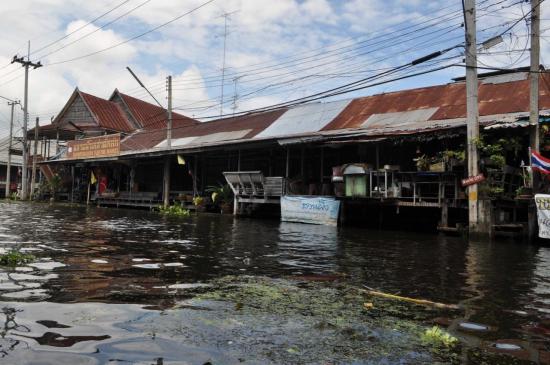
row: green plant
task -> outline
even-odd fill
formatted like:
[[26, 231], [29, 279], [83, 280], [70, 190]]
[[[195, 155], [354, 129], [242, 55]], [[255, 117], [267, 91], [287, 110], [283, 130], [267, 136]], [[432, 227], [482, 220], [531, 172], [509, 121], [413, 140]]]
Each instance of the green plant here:
[[200, 196], [197, 196], [193, 198], [193, 204], [198, 207], [203, 206], [205, 202], [204, 203], [204, 198]]
[[186, 217], [190, 216], [190, 211], [187, 209], [183, 208], [179, 205], [172, 205], [167, 207], [161, 206], [158, 207], [159, 211], [159, 213], [171, 216]]
[[0, 265], [5, 266], [16, 266], [20, 264], [23, 264], [31, 262], [35, 260], [34, 256], [29, 254], [25, 254], [15, 250], [12, 250], [8, 252], [0, 255]]
[[460, 162], [466, 161], [465, 160], [465, 151], [463, 150], [446, 150], [442, 152], [442, 155], [445, 160], [455, 159]]
[[431, 163], [430, 158], [424, 154], [412, 160], [416, 162], [417, 169], [420, 171], [425, 171], [429, 169], [430, 161]]
[[421, 341], [425, 346], [444, 347], [452, 347], [458, 343], [458, 339], [445, 331], [441, 329], [437, 326], [435, 326], [426, 330], [421, 336]]
[[14, 192], [10, 194], [9, 197], [10, 200], [17, 200], [18, 198], [18, 196], [16, 192]]
[[218, 186], [211, 186], [207, 187], [206, 191], [211, 193], [211, 198], [214, 203], [219, 204], [230, 204], [233, 200], [233, 192], [230, 186], [226, 184], [221, 184]]
[[57, 174], [54, 174], [50, 179], [48, 182], [48, 187], [51, 195], [54, 200], [56, 198], [55, 197], [57, 193], [60, 189], [62, 185], [62, 181], [61, 177]]
[[479, 150], [482, 157], [488, 157], [492, 164], [498, 167], [502, 167], [506, 164], [505, 151], [513, 151], [516, 155], [521, 147], [521, 145], [518, 140], [512, 139], [508, 140], [502, 139], [497, 140], [495, 143], [490, 144], [485, 141], [483, 137], [481, 137], [473, 140], [473, 142]]

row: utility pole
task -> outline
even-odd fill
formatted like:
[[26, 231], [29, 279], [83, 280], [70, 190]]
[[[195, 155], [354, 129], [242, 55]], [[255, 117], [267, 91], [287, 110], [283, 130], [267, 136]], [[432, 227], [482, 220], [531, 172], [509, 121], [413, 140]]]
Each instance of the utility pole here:
[[[468, 177], [479, 175], [479, 169], [478, 164], [479, 156], [476, 142], [479, 138], [478, 88], [477, 69], [476, 28], [476, 17], [475, 0], [463, 0], [465, 24], [465, 44], [466, 82], [467, 124], [467, 137]], [[481, 227], [479, 227], [480, 219], [479, 211], [478, 188], [478, 184], [473, 184], [468, 187], [468, 198], [469, 228], [470, 232], [479, 232]]]
[[39, 117], [36, 117], [35, 127], [34, 132], [34, 149], [32, 161], [32, 165], [31, 184], [31, 191], [30, 196], [32, 199], [33, 193], [34, 195], [36, 176], [36, 159], [38, 151], [37, 152], [38, 142], [38, 135], [39, 121]]
[[530, 127], [530, 146], [532, 151], [538, 152], [540, 144], [539, 137], [539, 86], [540, 42], [540, 0], [531, 0], [531, 28], [530, 41], [531, 45], [530, 54], [530, 71], [529, 75], [530, 83], [530, 117], [529, 121]]
[[8, 198], [10, 194], [11, 176], [11, 152], [13, 145], [12, 140], [13, 142], [13, 133], [14, 111], [14, 106], [21, 103], [18, 101], [7, 102], [10, 107], [11, 105], [10, 124], [9, 133], [8, 152], [7, 169], [6, 178], [5, 197]]
[[172, 130], [173, 126], [172, 125], [172, 77], [170, 74], [167, 78], [168, 99], [167, 116], [167, 146], [169, 150], [171, 148]]
[[[167, 120], [167, 145], [168, 149], [171, 149], [172, 127], [172, 76], [167, 76], [168, 97]], [[163, 195], [163, 202], [165, 208], [169, 206], [170, 179], [170, 161], [171, 163], [170, 154], [165, 157], [164, 171], [163, 184], [164, 182]]]
[[29, 67], [31, 66], [35, 69], [41, 67], [42, 65], [40, 62], [34, 63], [30, 61], [30, 40], [28, 46], [27, 60], [25, 61], [24, 57], [19, 57], [15, 55], [10, 63], [19, 63], [25, 68], [24, 101], [24, 113], [23, 136], [23, 156], [22, 179], [22, 186], [21, 199], [26, 200], [28, 196], [28, 185], [27, 176], [28, 162], [27, 139], [28, 115], [28, 75]]

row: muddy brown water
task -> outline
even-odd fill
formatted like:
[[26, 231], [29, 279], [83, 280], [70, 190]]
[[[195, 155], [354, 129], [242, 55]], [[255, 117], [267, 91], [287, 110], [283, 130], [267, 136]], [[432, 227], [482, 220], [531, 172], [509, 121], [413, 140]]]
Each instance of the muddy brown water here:
[[[525, 348], [526, 339], [540, 338], [539, 348], [548, 344], [545, 339], [550, 333], [550, 248], [510, 242], [469, 242], [462, 239], [405, 232], [382, 232], [352, 228], [338, 228], [286, 223], [270, 220], [235, 219], [231, 216], [205, 215], [171, 219], [152, 212], [60, 205], [11, 203], [0, 202], [0, 250], [20, 249], [37, 256], [36, 263], [0, 271], [0, 364], [40, 363], [67, 364], [187, 363], [192, 364], [245, 362], [255, 363], [253, 359], [233, 357], [215, 345], [206, 349], [158, 335], [145, 324], [149, 318], [161, 318], [163, 309], [169, 308], [185, 297], [186, 289], [200, 287], [212, 279], [228, 275], [246, 275], [323, 280], [337, 279], [358, 286], [366, 285], [385, 292], [451, 304], [460, 304], [466, 308], [464, 320], [487, 327], [489, 331], [466, 325], [461, 331], [457, 321], [450, 327], [465, 340], [480, 343], [509, 339]], [[189, 318], [199, 315], [208, 316], [208, 311], [199, 314], [186, 314]]]

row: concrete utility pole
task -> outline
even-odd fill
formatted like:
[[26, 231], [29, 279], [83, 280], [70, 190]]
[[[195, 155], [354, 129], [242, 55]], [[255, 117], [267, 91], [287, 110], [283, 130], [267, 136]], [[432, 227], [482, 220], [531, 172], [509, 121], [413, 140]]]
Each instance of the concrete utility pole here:
[[[476, 29], [476, 19], [475, 0], [463, 0], [465, 24], [465, 57], [466, 69], [467, 135], [468, 175], [469, 177], [479, 175], [479, 169], [478, 164], [479, 156], [476, 142], [479, 138], [478, 88], [477, 68]], [[469, 228], [470, 232], [478, 232], [481, 227], [478, 226], [480, 222], [478, 192], [478, 184], [468, 186], [468, 196]]]
[[[168, 149], [171, 149], [172, 129], [172, 76], [167, 76], [168, 97], [167, 120], [167, 145]], [[170, 181], [170, 161], [171, 163], [170, 155], [165, 157], [163, 184], [164, 182], [163, 195], [163, 203], [164, 207], [168, 207], [170, 202], [169, 203]]]
[[28, 74], [29, 66], [31, 66], [35, 69], [41, 67], [42, 65], [40, 62], [34, 63], [30, 61], [30, 40], [28, 46], [27, 60], [25, 61], [24, 57], [18, 57], [15, 55], [10, 63], [20, 63], [25, 69], [24, 103], [24, 107], [23, 142], [23, 156], [22, 179], [22, 186], [21, 199], [25, 201], [28, 197], [28, 185], [27, 176], [28, 162], [27, 139], [28, 115]]
[[532, 151], [538, 152], [540, 144], [539, 137], [539, 79], [540, 37], [540, 0], [531, 0], [531, 34], [530, 41], [531, 45], [530, 54], [530, 71], [529, 75], [530, 83], [530, 146]]
[[10, 194], [11, 176], [11, 152], [13, 145], [12, 140], [13, 142], [13, 133], [14, 111], [14, 106], [20, 104], [20, 101], [15, 101], [11, 102], [7, 102], [10, 107], [11, 105], [10, 124], [9, 133], [8, 152], [7, 169], [6, 178], [5, 197], [8, 198]]
[[34, 193], [36, 182], [35, 184], [36, 176], [36, 159], [38, 151], [37, 152], [38, 146], [38, 135], [39, 119], [40, 118], [36, 117], [35, 127], [34, 134], [34, 149], [32, 163], [31, 185], [31, 191], [30, 195], [31, 199]]
[[172, 131], [172, 81], [172, 76], [168, 76], [167, 79], [168, 98], [167, 119], [167, 146], [170, 150], [171, 147]]

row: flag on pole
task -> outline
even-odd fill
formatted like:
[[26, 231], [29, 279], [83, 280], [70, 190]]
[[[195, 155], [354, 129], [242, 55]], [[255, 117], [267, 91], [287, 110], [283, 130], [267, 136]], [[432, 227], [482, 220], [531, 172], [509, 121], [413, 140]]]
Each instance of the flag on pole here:
[[550, 175], [550, 159], [548, 159], [542, 156], [538, 153], [532, 150], [531, 155], [531, 168], [538, 171], [543, 174]]
[[97, 181], [96, 177], [95, 176], [93, 171], [91, 171], [90, 181], [90, 185], [91, 183], [92, 185], [96, 183]]
[[186, 163], [185, 158], [184, 160], [183, 156], [179, 155], [177, 155], [177, 160], [179, 165], [185, 165]]

